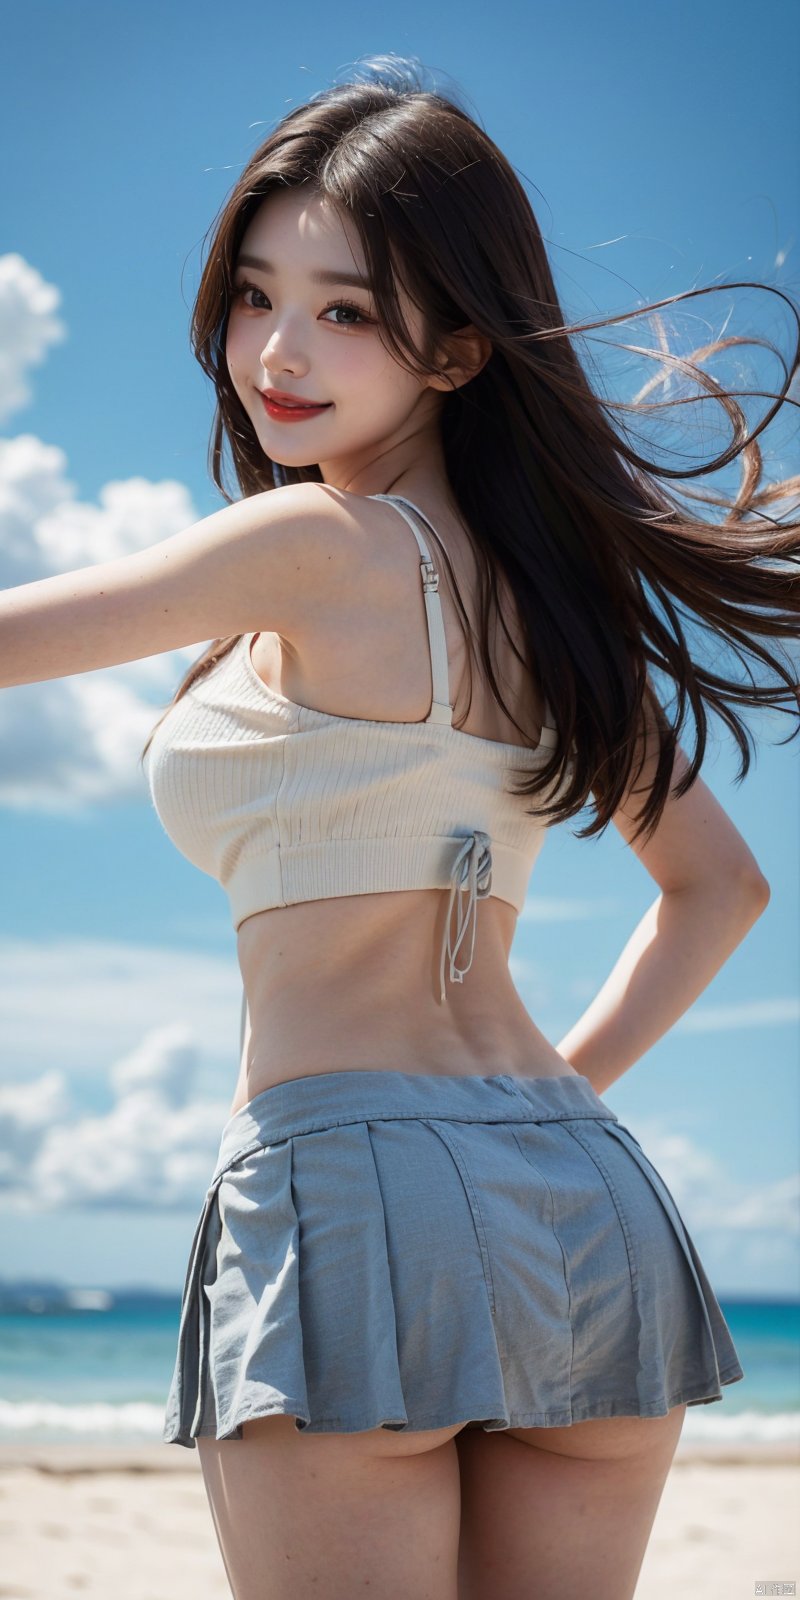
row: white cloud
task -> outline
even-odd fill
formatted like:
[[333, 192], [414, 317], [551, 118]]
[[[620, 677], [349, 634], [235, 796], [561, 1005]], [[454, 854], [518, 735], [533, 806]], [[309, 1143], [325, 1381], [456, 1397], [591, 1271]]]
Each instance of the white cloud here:
[[[145, 739], [191, 662], [199, 656], [206, 642], [85, 674], [6, 688], [0, 697], [0, 736], [4, 753], [0, 790], [0, 806], [55, 814], [78, 813], [90, 806], [146, 797], [146, 780], [137, 760]], [[66, 452], [29, 433], [0, 440], [0, 587], [8, 589], [110, 560], [158, 543], [199, 520], [186, 485], [171, 479], [154, 483], [141, 476], [109, 482], [100, 489], [96, 504], [78, 499], [76, 486], [68, 477]], [[0, 421], [32, 401], [28, 370], [42, 364], [51, 345], [67, 338], [67, 328], [54, 314], [62, 297], [18, 252], [0, 256]]]
[[[4, 752], [0, 786], [0, 806], [59, 815], [82, 812], [86, 807], [146, 797], [146, 779], [137, 761], [145, 739], [188, 667], [204, 648], [203, 643], [92, 672], [4, 689], [0, 698], [0, 739]], [[11, 587], [119, 556], [156, 543], [198, 520], [188, 490], [176, 480], [151, 483], [141, 477], [110, 483], [100, 490], [98, 506], [78, 501], [67, 477], [65, 453], [30, 435], [0, 441], [0, 586]]]
[[[5, 688], [0, 697], [0, 740], [4, 753], [0, 784], [0, 804], [23, 811], [68, 816], [82, 813], [88, 805], [103, 805], [147, 798], [146, 777], [137, 760], [149, 732], [160, 714], [160, 708], [142, 699], [121, 673], [106, 670], [65, 679]], [[161, 704], [165, 706], [181, 675], [177, 673]]]
[[632, 1128], [647, 1157], [663, 1179], [691, 1233], [713, 1234], [715, 1238], [750, 1236], [763, 1233], [764, 1237], [800, 1235], [800, 1172], [746, 1189], [716, 1157], [682, 1132], [664, 1131], [661, 1124], [651, 1120]]
[[728, 1227], [741, 1232], [763, 1231], [768, 1234], [793, 1233], [800, 1234], [800, 1172], [765, 1185], [734, 1201], [726, 1211], [725, 1222]]
[[731, 1029], [758, 1028], [796, 1023], [800, 1018], [800, 996], [790, 995], [710, 1005], [696, 1005], [674, 1025], [678, 1031], [699, 1033], [724, 1031]]
[[17, 252], [0, 256], [0, 422], [31, 403], [33, 393], [27, 378], [29, 369], [42, 365], [51, 345], [62, 342], [68, 337], [66, 327], [55, 314], [61, 303], [61, 294], [56, 286], [49, 283]]
[[614, 897], [548, 897], [538, 894], [533, 886], [520, 914], [519, 923], [577, 921], [604, 919], [620, 913], [624, 907], [624, 902]]
[[[230, 954], [109, 939], [0, 939], [0, 1014], [3, 1018], [3, 1075], [18, 1071], [19, 1063], [57, 1062], [75, 1079], [96, 1081], [98, 1073], [108, 1077], [108, 1062], [119, 1055], [127, 1062], [132, 1041], [139, 1041], [144, 1017], [157, 1032], [191, 1017], [194, 1034], [210, 1067], [227, 1062], [227, 1072], [236, 1074], [241, 983], [232, 930]], [[220, 931], [228, 920], [226, 903], [220, 890]]]
[[110, 482], [99, 491], [99, 506], [78, 499], [75, 485], [67, 476], [67, 457], [60, 447], [46, 444], [34, 434], [24, 434], [0, 440], [0, 583], [5, 587], [123, 556], [154, 544], [198, 520], [189, 491], [177, 480], [168, 479], [155, 483], [140, 476]]
[[171, 1027], [155, 1030], [149, 1033], [111, 1068], [110, 1078], [119, 1098], [150, 1093], [161, 1094], [174, 1108], [182, 1105], [187, 1097], [187, 1087], [194, 1068], [195, 1054], [188, 1031], [179, 1023]]
[[[0, 1121], [5, 1155], [0, 1181], [4, 1201], [26, 1212], [45, 1212], [67, 1206], [91, 1210], [112, 1207], [145, 1211], [197, 1206], [198, 1189], [209, 1182], [230, 1101], [193, 1098], [192, 1089], [197, 1060], [190, 1030], [182, 1025], [148, 1031], [131, 1054], [111, 1066], [110, 1079], [117, 1097], [110, 1111], [66, 1121], [63, 1114], [65, 1087], [62, 1074], [52, 1073], [35, 1084], [6, 1086], [0, 1099]], [[40, 1093], [46, 1110], [38, 1120], [32, 1119], [29, 1107]]]
[[36, 1081], [0, 1085], [0, 1190], [13, 1183], [18, 1172], [24, 1169], [25, 1164], [34, 1159], [43, 1138], [55, 1119], [63, 1119], [68, 1112], [70, 1101], [64, 1073], [50, 1070]]
[[100, 489], [98, 506], [65, 497], [36, 522], [36, 540], [52, 571], [66, 571], [79, 566], [111, 560], [148, 547], [198, 520], [188, 490], [177, 480], [164, 480], [156, 484], [140, 476], [125, 480], [111, 481]]
[[67, 458], [61, 447], [48, 445], [30, 433], [11, 439], [0, 439], [0, 584], [5, 587], [36, 580], [50, 574], [54, 569], [37, 536], [38, 523], [63, 501], [74, 497], [76, 487], [66, 478]]

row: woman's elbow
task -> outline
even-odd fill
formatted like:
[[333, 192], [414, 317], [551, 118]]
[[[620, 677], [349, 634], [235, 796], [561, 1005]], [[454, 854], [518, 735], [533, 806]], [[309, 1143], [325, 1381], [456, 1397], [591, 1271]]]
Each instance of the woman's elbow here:
[[757, 866], [752, 863], [746, 863], [737, 876], [743, 899], [749, 905], [759, 914], [765, 909], [770, 900], [771, 890], [769, 882]]

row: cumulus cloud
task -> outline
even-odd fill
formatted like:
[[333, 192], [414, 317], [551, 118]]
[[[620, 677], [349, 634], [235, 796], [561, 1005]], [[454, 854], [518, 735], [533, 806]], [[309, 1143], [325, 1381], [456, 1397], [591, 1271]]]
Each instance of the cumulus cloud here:
[[0, 1190], [13, 1185], [17, 1175], [34, 1157], [54, 1119], [63, 1119], [70, 1108], [70, 1098], [64, 1073], [49, 1070], [36, 1081], [0, 1085]]
[[[15, 686], [0, 694], [0, 740], [4, 753], [0, 782], [0, 804], [27, 813], [34, 811], [70, 817], [82, 813], [88, 805], [103, 806], [146, 797], [146, 778], [138, 764], [139, 754], [160, 710], [114, 672], [106, 670], [73, 678]], [[163, 700], [164, 706], [180, 679], [178, 674]]]
[[781, 1234], [785, 1238], [800, 1235], [800, 1173], [744, 1188], [740, 1178], [735, 1179], [727, 1167], [707, 1149], [682, 1132], [665, 1131], [659, 1122], [651, 1121], [633, 1129], [646, 1155], [663, 1179], [690, 1231], [732, 1237]]
[[4, 588], [116, 558], [155, 544], [199, 520], [188, 489], [176, 479], [155, 483], [140, 476], [111, 482], [100, 489], [97, 505], [77, 499], [76, 485], [68, 478], [66, 452], [29, 433], [0, 441], [0, 582]]
[[0, 1176], [0, 1194], [22, 1212], [44, 1212], [67, 1206], [90, 1210], [114, 1208], [145, 1211], [197, 1206], [198, 1196], [210, 1179], [230, 1101], [193, 1098], [193, 1085], [198, 1053], [191, 1029], [182, 1023], [147, 1031], [133, 1052], [112, 1065], [109, 1076], [115, 1097], [113, 1106], [103, 1113], [66, 1118], [68, 1099], [65, 1074], [52, 1071], [33, 1083], [6, 1085], [0, 1092], [0, 1134], [4, 1153]]
[[54, 512], [60, 503], [75, 496], [75, 487], [66, 476], [67, 460], [64, 451], [28, 433], [12, 439], [0, 439], [0, 585], [5, 587], [37, 580], [50, 574], [55, 569], [38, 541], [36, 531], [41, 519]]
[[0, 1089], [0, 1204], [5, 1218], [20, 1213], [48, 1213], [68, 1205], [100, 1212], [105, 1206], [135, 1212], [196, 1207], [210, 1179], [237, 1075], [241, 980], [234, 954], [214, 954], [198, 949], [143, 945], [108, 939], [0, 939], [0, 1013], [3, 1017], [2, 1085]]
[[[228, 952], [196, 948], [203, 929], [193, 926], [195, 945], [169, 945], [181, 932], [172, 925], [168, 905], [161, 912], [162, 940], [152, 945], [110, 938], [0, 937], [0, 1013], [3, 1019], [2, 1069], [4, 1076], [35, 1076], [41, 1064], [58, 1063], [81, 1092], [100, 1081], [104, 1083], [124, 1041], [119, 1071], [142, 1072], [141, 1057], [128, 1054], [131, 1041], [139, 1039], [143, 1017], [157, 1033], [190, 1016], [208, 1072], [217, 1073], [221, 1061], [231, 1086], [237, 1058], [241, 979], [232, 944]], [[219, 949], [223, 932], [230, 931], [227, 906], [220, 890], [220, 917], [208, 927]], [[176, 1046], [172, 1058], [179, 1073], [180, 1061]]]
[[[201, 643], [85, 674], [5, 689], [0, 697], [0, 739], [4, 748], [0, 806], [56, 814], [81, 812], [87, 807], [146, 797], [146, 782], [137, 760], [146, 737], [188, 667], [205, 646]], [[141, 476], [109, 482], [100, 489], [96, 503], [80, 500], [63, 450], [29, 433], [0, 440], [0, 587], [9, 588], [123, 556], [155, 544], [199, 520], [187, 487], [177, 480], [150, 481]], [[51, 344], [67, 336], [65, 327], [54, 315], [60, 293], [17, 253], [0, 257], [0, 418], [32, 400], [26, 373], [43, 361]]]
[[30, 405], [34, 393], [28, 379], [29, 370], [43, 363], [51, 346], [67, 339], [67, 328], [55, 314], [62, 301], [59, 289], [45, 280], [39, 272], [18, 253], [13, 252], [0, 256], [0, 422], [4, 422], [13, 412]]
[[100, 489], [98, 506], [64, 497], [38, 520], [35, 531], [38, 544], [53, 571], [68, 570], [79, 566], [111, 560], [148, 547], [191, 524], [197, 518], [188, 491], [180, 482], [169, 479], [155, 484], [141, 476], [121, 481], [111, 481]]

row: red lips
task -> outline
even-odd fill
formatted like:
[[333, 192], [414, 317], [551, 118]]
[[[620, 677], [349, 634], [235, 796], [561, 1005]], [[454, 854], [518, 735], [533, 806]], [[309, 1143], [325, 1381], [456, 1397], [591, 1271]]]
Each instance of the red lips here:
[[328, 403], [310, 402], [301, 397], [292, 395], [288, 393], [269, 388], [261, 392], [263, 397], [275, 404], [281, 404], [297, 406], [305, 406], [315, 409], [322, 409]]

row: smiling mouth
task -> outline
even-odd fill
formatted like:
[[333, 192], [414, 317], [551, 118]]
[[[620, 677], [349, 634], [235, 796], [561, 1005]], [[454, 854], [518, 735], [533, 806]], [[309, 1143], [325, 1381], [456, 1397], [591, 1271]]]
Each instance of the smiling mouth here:
[[262, 392], [261, 397], [265, 405], [287, 410], [319, 410], [327, 408], [330, 403], [293, 402], [275, 398]]

